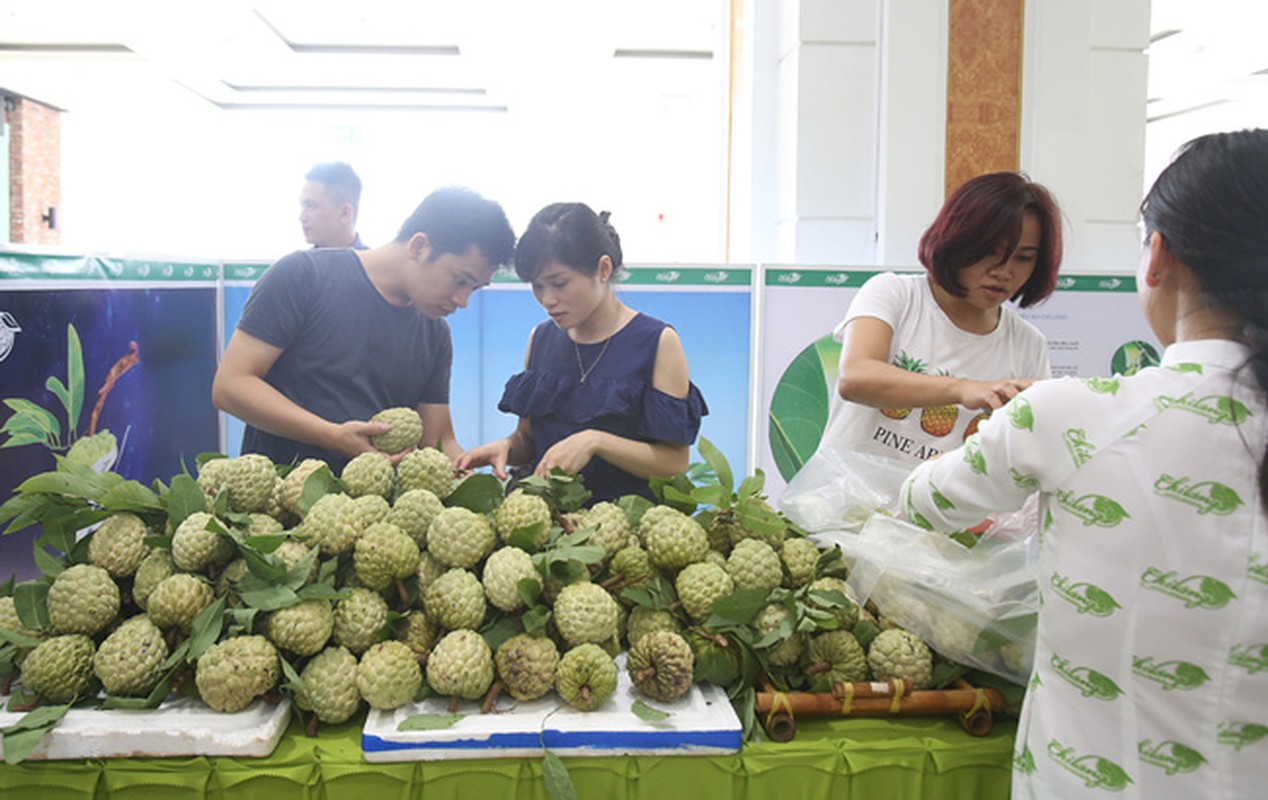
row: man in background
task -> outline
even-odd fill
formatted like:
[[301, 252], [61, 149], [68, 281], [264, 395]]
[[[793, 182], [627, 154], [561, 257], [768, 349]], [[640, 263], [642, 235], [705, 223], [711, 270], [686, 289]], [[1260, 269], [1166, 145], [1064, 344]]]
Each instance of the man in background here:
[[339, 162], [316, 164], [305, 176], [305, 183], [301, 192], [301, 213], [299, 217], [306, 240], [315, 247], [367, 249], [355, 230], [361, 190], [361, 180], [347, 163]]

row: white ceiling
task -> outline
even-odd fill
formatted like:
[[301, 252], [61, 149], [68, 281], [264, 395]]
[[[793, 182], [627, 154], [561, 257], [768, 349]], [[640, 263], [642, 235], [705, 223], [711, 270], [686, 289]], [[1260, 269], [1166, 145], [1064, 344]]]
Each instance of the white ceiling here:
[[308, 2], [289, 0], [152, 1], [140, 0], [0, 0], [0, 87], [71, 111], [125, 82], [174, 82], [205, 102], [230, 110], [288, 107], [327, 108], [476, 108], [498, 112], [560, 87], [656, 97], [694, 92], [701, 83], [691, 79], [693, 64], [723, 57], [725, 0], [640, 0], [636, 3], [588, 0], [447, 0], [443, 1], [359, 0]]

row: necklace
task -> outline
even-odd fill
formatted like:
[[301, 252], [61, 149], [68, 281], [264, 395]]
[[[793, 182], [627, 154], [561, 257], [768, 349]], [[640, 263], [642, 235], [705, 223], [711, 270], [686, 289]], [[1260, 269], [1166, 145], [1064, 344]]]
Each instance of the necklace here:
[[579, 347], [576, 341], [573, 341], [575, 353], [580, 373], [580, 383], [584, 384], [589, 376], [601, 360], [607, 349], [612, 337], [610, 336], [604, 341], [603, 346], [597, 356], [588, 368], [583, 365]]

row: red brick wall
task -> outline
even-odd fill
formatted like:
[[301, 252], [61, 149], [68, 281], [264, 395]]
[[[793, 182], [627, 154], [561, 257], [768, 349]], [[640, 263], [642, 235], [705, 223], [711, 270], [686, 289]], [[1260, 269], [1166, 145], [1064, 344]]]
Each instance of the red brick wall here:
[[5, 118], [9, 126], [10, 148], [10, 240], [15, 243], [56, 244], [60, 242], [60, 219], [56, 229], [51, 229], [43, 218], [51, 208], [60, 209], [60, 111], [26, 98], [12, 96], [6, 104]]

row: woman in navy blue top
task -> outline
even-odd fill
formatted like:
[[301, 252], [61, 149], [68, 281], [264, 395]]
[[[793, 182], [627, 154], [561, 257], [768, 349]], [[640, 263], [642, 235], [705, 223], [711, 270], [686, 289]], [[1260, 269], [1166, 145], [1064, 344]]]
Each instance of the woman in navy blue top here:
[[531, 465], [537, 475], [546, 475], [554, 466], [583, 477], [594, 502], [636, 493], [651, 498], [647, 479], [654, 475], [670, 476], [687, 469], [689, 448], [708, 409], [698, 388], [690, 383], [686, 358], [678, 334], [668, 324], [627, 307], [614, 293], [613, 281], [623, 267], [619, 238], [606, 219], [582, 203], [556, 203], [537, 212], [516, 247], [516, 274], [532, 285], [534, 296], [552, 318], [536, 327], [530, 337], [524, 371], [508, 380], [498, 409], [520, 416], [511, 436], [468, 450], [455, 463], [460, 470], [490, 465], [497, 476], [505, 479], [507, 465]]

